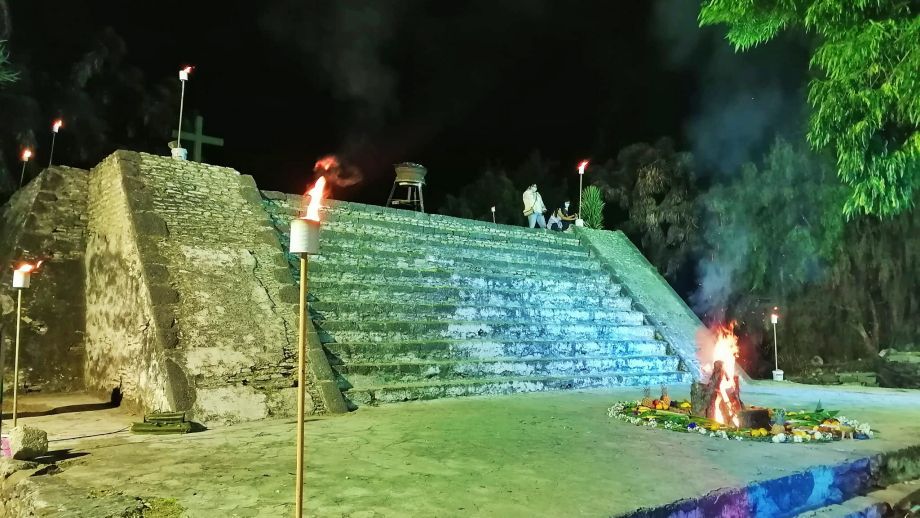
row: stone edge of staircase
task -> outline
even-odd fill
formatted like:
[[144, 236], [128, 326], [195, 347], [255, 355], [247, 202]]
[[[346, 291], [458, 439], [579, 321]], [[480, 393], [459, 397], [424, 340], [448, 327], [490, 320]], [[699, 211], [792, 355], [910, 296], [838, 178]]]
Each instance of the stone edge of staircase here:
[[575, 232], [583, 246], [587, 247], [616, 282], [620, 284], [626, 295], [632, 298], [637, 308], [643, 312], [665, 341], [671, 345], [694, 380], [700, 380], [702, 373], [697, 350], [696, 335], [704, 325], [669, 284], [622, 231], [608, 231], [576, 227]]

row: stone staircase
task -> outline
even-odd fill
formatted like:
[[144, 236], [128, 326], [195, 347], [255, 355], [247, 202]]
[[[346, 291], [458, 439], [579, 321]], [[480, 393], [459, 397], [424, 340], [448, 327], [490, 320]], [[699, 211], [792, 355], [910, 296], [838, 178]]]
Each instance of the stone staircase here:
[[[690, 382], [691, 377], [673, 350], [573, 234], [564, 234], [350, 203], [334, 202], [322, 214], [321, 254], [310, 258], [309, 273], [311, 315], [346, 398], [358, 405], [458, 396], [628, 385], [658, 385]], [[264, 192], [266, 208], [287, 247], [289, 223], [299, 207], [299, 197]], [[299, 274], [297, 257], [289, 257], [294, 280]]]

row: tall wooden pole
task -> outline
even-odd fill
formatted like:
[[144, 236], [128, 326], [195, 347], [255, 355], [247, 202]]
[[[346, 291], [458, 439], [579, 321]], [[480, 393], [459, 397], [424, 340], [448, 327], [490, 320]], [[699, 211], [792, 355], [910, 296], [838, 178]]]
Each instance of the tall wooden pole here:
[[297, 432], [296, 477], [296, 503], [295, 518], [302, 518], [303, 514], [304, 459], [304, 431], [305, 409], [305, 377], [306, 319], [308, 315], [307, 288], [308, 279], [307, 270], [308, 266], [307, 255], [303, 252], [300, 256], [299, 335], [298, 350], [298, 397]]
[[14, 368], [14, 386], [13, 393], [12, 424], [15, 429], [17, 422], [18, 396], [18, 384], [19, 370], [18, 366], [19, 362], [20, 338], [21, 316], [21, 309], [22, 289], [18, 289], [17, 304], [16, 334], [15, 339]]

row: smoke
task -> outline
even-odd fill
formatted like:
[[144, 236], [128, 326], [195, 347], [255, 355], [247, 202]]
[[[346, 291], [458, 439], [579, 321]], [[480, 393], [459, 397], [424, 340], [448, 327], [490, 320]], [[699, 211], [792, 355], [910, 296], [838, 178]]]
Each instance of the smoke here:
[[699, 3], [682, 0], [659, 0], [654, 6], [653, 31], [661, 47], [664, 60], [677, 70], [692, 72], [697, 81], [695, 87], [697, 94], [693, 104], [693, 115], [686, 124], [687, 134], [700, 171], [723, 177], [735, 175], [743, 164], [758, 159], [778, 134], [801, 134], [804, 126], [805, 104], [805, 86], [808, 70], [808, 54], [806, 44], [799, 35], [785, 36], [763, 47], [737, 54], [726, 39], [724, 27], [698, 27]]
[[395, 34], [403, 3], [372, 0], [355, 0], [347, 2], [296, 2], [288, 0], [274, 0], [260, 20], [261, 27], [270, 35], [286, 44], [290, 44], [321, 66], [319, 72], [327, 79], [329, 92], [338, 99], [350, 103], [355, 122], [373, 126], [381, 124], [387, 115], [399, 109], [396, 93], [398, 77], [393, 68], [386, 63], [385, 53]]
[[[758, 161], [778, 135], [802, 135], [806, 111], [805, 87], [808, 73], [808, 49], [800, 35], [784, 36], [766, 46], [737, 54], [726, 39], [724, 27], [698, 27], [699, 3], [682, 0], [659, 0], [655, 3], [652, 29], [662, 50], [664, 61], [677, 71], [687, 72], [696, 80], [692, 114], [684, 127], [700, 173], [707, 174], [710, 183], [724, 183], [734, 181], [745, 163]], [[748, 267], [749, 247], [753, 245], [749, 228], [744, 222], [736, 222], [729, 229], [713, 218], [702, 221], [702, 234], [707, 237], [703, 243], [717, 243], [718, 249], [702, 252], [697, 264], [698, 288], [689, 298], [695, 312], [714, 320], [723, 319], [740, 287], [739, 277]]]
[[736, 292], [737, 276], [747, 268], [747, 251], [749, 243], [746, 238], [747, 232], [743, 230], [737, 233], [738, 239], [731, 243], [731, 248], [727, 250], [717, 250], [718, 256], [712, 255], [701, 258], [697, 267], [698, 283], [698, 288], [690, 297], [691, 305], [696, 313], [714, 321], [723, 322], [732, 297]]
[[327, 182], [335, 187], [346, 188], [357, 184], [362, 181], [363, 175], [361, 171], [356, 165], [344, 162], [334, 155], [327, 155], [317, 161], [314, 167], [314, 175], [325, 177]]

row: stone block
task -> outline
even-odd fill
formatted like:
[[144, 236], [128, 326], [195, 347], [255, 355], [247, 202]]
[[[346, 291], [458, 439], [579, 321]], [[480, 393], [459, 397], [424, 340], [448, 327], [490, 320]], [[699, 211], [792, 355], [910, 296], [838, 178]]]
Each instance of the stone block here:
[[143, 236], [150, 237], [154, 236], [165, 237], [169, 237], [169, 232], [167, 224], [163, 218], [152, 212], [138, 212], [134, 213], [134, 217], [135, 231], [139, 237]]
[[180, 296], [178, 291], [170, 286], [158, 285], [150, 285], [149, 290], [152, 304], [155, 306], [173, 304], [179, 302]]
[[273, 276], [276, 281], [283, 284], [289, 284], [294, 281], [293, 274], [289, 268], [285, 267], [275, 268], [273, 271]]
[[299, 304], [299, 286], [295, 285], [285, 285], [280, 288], [279, 293], [279, 297], [281, 302], [289, 304]]
[[9, 430], [10, 450], [14, 459], [23, 460], [30, 460], [48, 453], [48, 444], [47, 433], [43, 430], [25, 425], [23, 424]]
[[144, 270], [147, 280], [151, 285], [158, 284], [164, 285], [168, 283], [170, 276], [169, 271], [166, 266], [160, 264], [144, 263]]

